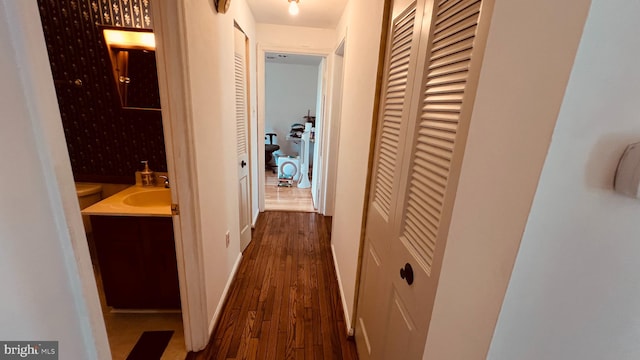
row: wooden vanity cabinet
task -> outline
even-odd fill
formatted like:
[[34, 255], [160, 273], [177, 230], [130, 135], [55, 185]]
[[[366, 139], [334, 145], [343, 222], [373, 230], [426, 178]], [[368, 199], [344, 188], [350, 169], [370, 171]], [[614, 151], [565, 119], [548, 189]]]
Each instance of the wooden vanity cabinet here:
[[175, 246], [173, 235], [172, 217], [91, 216], [91, 220], [101, 276], [107, 305], [120, 309], [180, 309], [180, 301]]

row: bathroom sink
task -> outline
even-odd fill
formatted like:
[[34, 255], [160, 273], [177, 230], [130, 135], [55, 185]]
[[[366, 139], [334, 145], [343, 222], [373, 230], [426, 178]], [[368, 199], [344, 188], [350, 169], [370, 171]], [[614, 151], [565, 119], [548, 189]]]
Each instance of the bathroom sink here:
[[156, 189], [145, 191], [133, 193], [125, 197], [122, 201], [126, 204], [131, 206], [146, 207], [170, 206], [171, 202], [171, 197], [170, 190], [162, 188], [163, 189]]

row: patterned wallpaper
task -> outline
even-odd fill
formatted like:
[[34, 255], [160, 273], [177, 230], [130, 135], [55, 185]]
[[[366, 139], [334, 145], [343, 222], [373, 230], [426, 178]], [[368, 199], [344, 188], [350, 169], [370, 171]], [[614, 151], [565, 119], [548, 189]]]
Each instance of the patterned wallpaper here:
[[[149, 0], [90, 0], [91, 9], [91, 13], [98, 24], [105, 25], [140, 28], [152, 29], [152, 23]], [[72, 3], [83, 0], [69, 1]]]
[[[152, 24], [149, 0], [38, 0], [39, 8], [65, 134], [75, 181], [113, 182], [118, 183], [134, 183], [134, 171], [141, 169], [140, 160], [149, 160], [150, 167], [156, 171], [166, 171], [166, 162], [161, 113], [153, 110], [132, 110], [122, 109], [111, 69], [110, 61], [99, 25], [151, 28]], [[83, 82], [81, 88], [72, 84], [77, 78]]]

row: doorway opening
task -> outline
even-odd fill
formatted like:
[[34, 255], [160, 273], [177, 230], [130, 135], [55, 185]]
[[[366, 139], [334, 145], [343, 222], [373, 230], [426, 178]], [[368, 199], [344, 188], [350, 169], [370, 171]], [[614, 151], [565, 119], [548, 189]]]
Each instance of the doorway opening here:
[[[96, 282], [111, 351], [113, 358], [126, 358], [140, 340], [159, 336], [167, 341], [164, 353], [176, 356], [186, 355], [178, 269], [171, 209], [170, 191], [161, 176], [167, 174], [167, 159], [161, 113], [157, 106], [143, 106], [139, 104], [159, 104], [159, 94], [154, 51], [147, 48], [125, 49], [119, 45], [108, 45], [103, 30], [115, 28], [137, 34], [151, 33], [151, 21], [131, 12], [119, 20], [86, 10], [87, 3], [77, 4], [72, 1], [38, 2], [57, 98], [78, 195], [82, 207], [87, 210], [101, 202], [136, 189], [143, 178], [136, 179], [135, 172], [144, 169], [140, 161], [145, 160], [156, 175], [155, 187], [145, 187], [140, 196], [129, 197], [132, 206], [144, 207], [156, 201], [166, 202], [166, 213], [145, 213], [135, 215], [102, 213], [98, 210], [84, 212], [88, 216], [83, 218], [93, 266]], [[150, 14], [149, 4], [145, 4], [141, 12]]]
[[314, 212], [318, 209], [318, 199], [317, 192], [320, 173], [322, 141], [322, 112], [324, 104], [323, 82], [325, 61], [323, 56], [298, 54], [282, 52], [265, 52], [265, 98], [265, 115], [264, 119], [265, 139], [265, 176], [264, 189], [265, 210], [282, 210]]

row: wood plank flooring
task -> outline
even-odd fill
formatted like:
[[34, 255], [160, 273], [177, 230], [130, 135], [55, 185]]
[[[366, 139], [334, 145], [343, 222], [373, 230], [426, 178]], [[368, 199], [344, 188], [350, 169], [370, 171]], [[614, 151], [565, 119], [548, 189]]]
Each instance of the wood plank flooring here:
[[265, 171], [265, 210], [271, 210], [294, 211], [315, 212], [312, 196], [310, 188], [304, 189], [296, 187], [295, 185], [291, 187], [278, 187], [278, 176], [271, 171]]
[[307, 359], [358, 359], [354, 341], [347, 338], [346, 328], [324, 216], [313, 213], [291, 212], [266, 212], [260, 214], [251, 244], [246, 249], [235, 280], [230, 289], [230, 294], [209, 344], [202, 352], [189, 354], [188, 359]]

